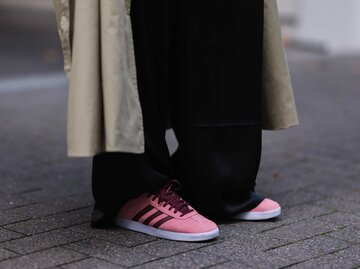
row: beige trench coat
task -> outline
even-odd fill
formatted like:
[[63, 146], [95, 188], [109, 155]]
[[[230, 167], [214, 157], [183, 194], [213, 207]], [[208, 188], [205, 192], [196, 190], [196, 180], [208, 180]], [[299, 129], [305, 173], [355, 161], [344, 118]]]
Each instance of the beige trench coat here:
[[[144, 153], [144, 137], [141, 106], [138, 95], [135, 62], [130, 15], [130, 8], [131, 0], [54, 0], [59, 33], [64, 57], [64, 69], [69, 81], [68, 107], [67, 118], [67, 152], [69, 157], [92, 156], [103, 151], [117, 151], [137, 153]], [[298, 124], [298, 119], [287, 62], [282, 40], [276, 0], [264, 0], [264, 46], [263, 79], [263, 129], [274, 130], [289, 128]]]

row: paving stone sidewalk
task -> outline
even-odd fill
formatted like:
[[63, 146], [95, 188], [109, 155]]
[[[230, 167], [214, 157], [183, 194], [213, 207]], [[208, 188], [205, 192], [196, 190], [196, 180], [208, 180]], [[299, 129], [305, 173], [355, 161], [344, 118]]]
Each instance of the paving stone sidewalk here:
[[[263, 155], [258, 181], [258, 191], [280, 202], [284, 209], [281, 217], [271, 221], [257, 222], [229, 222], [220, 224], [221, 234], [217, 240], [203, 243], [182, 243], [156, 239], [152, 237], [116, 228], [108, 230], [94, 230], [89, 227], [91, 208], [93, 202], [91, 192], [91, 159], [66, 158], [65, 136], [67, 85], [60, 83], [49, 89], [0, 93], [0, 264], [0, 268], [129, 268], [346, 268], [360, 268], [360, 89], [360, 56], [353, 56], [332, 58], [298, 53], [290, 50], [288, 55], [301, 125], [283, 132], [264, 132]], [[170, 146], [174, 146], [170, 136]]]

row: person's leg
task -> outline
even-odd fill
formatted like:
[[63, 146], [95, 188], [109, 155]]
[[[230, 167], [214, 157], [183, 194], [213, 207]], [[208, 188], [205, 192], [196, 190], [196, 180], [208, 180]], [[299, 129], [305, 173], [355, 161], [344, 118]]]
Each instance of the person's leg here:
[[[142, 89], [144, 98], [152, 102], [145, 103], [145, 107], [152, 108], [143, 110], [143, 115], [147, 118], [146, 129], [158, 128], [161, 132], [146, 141], [155, 142], [147, 145], [144, 151], [159, 152], [158, 147], [165, 143], [165, 130], [167, 121], [169, 117], [168, 94], [168, 42], [168, 36], [172, 29], [170, 21], [174, 10], [173, 1], [165, 0], [132, 0], [132, 16], [135, 36], [135, 46], [137, 46], [137, 64], [142, 68], [146, 85]], [[143, 188], [144, 193], [126, 202], [117, 213], [114, 221], [117, 226], [167, 239], [186, 241], [201, 241], [211, 239], [217, 236], [219, 232], [216, 224], [202, 216], [176, 193], [180, 186], [175, 177], [168, 183], [156, 190], [147, 191]], [[149, 156], [157, 162], [153, 166], [157, 172], [171, 164], [169, 152], [164, 150], [167, 157], [163, 168], [160, 164], [161, 169], [156, 169], [161, 162], [153, 155]], [[152, 181], [145, 169], [142, 173], [144, 177], [140, 181]], [[155, 122], [160, 122], [162, 126], [157, 126]], [[163, 172], [171, 175], [171, 170]], [[143, 170], [143, 166], [138, 166], [139, 170]], [[149, 173], [154, 175], [154, 171]]]
[[263, 15], [263, 0], [225, 0], [221, 1], [211, 0], [178, 0], [180, 17], [176, 34], [173, 38], [178, 56], [171, 61], [177, 73], [172, 80], [173, 86], [178, 88], [174, 90], [172, 124], [180, 145], [172, 157], [176, 172], [183, 184], [183, 194], [195, 207], [208, 216], [229, 217], [258, 206], [265, 199], [254, 193], [256, 180], [261, 154], [261, 102]]
[[236, 126], [238, 127], [226, 127], [202, 128], [190, 127], [185, 129], [179, 137], [181, 145], [172, 157], [175, 167], [183, 185], [183, 191], [181, 194], [202, 213], [209, 217], [229, 217], [241, 212], [252, 209], [258, 205], [263, 201], [263, 197], [259, 196], [254, 193], [255, 184], [260, 156], [260, 150], [261, 144], [259, 131], [254, 128]]
[[164, 9], [159, 0], [154, 1], [132, 0], [131, 15], [136, 62], [139, 96], [142, 109], [145, 141], [145, 153], [140, 154], [117, 152], [103, 152], [93, 157], [92, 178], [92, 190], [95, 203], [92, 221], [92, 226], [97, 228], [106, 227], [111, 223], [118, 209], [127, 201], [145, 192], [151, 191], [159, 188], [172, 178], [173, 174], [168, 148], [165, 139], [165, 129], [168, 116], [167, 78], [166, 37], [163, 30]]
[[216, 224], [202, 216], [176, 193], [178, 181], [174, 180], [172, 165], [165, 139], [165, 129], [169, 118], [167, 73], [168, 67], [168, 34], [170, 30], [168, 23], [169, 16], [168, 10], [173, 2], [166, 0], [133, 0], [131, 8], [135, 53], [138, 75], [140, 100], [143, 111], [145, 142], [145, 154], [117, 153], [105, 153], [94, 158], [93, 175], [93, 192], [96, 204], [93, 212], [92, 227], [103, 228], [112, 223], [120, 227], [168, 239], [187, 241], [201, 241], [211, 239], [217, 236], [219, 232]]

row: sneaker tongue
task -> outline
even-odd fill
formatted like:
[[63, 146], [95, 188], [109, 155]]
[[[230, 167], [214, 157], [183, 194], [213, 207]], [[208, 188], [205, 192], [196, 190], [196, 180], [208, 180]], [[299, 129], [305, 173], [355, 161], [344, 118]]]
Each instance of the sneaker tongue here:
[[193, 211], [189, 206], [189, 204], [180, 197], [175, 191], [179, 190], [181, 185], [179, 181], [175, 180], [171, 180], [162, 188], [160, 190], [158, 194], [159, 198], [167, 203], [176, 210], [182, 213], [182, 214], [186, 214], [191, 212]]
[[177, 196], [177, 200], [174, 201], [178, 204], [178, 208], [176, 208], [179, 212], [184, 213], [189, 210], [190, 210], [190, 208], [186, 202], [178, 196], [178, 194], [172, 190], [168, 191], [172, 193], [172, 194]]

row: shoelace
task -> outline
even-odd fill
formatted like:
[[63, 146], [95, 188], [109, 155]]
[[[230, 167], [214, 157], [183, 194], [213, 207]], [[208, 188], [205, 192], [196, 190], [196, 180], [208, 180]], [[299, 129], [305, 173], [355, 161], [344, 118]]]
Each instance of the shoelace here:
[[161, 205], [165, 208], [168, 204], [170, 206], [169, 210], [174, 209], [174, 213], [181, 212], [181, 217], [193, 211], [195, 211], [189, 207], [190, 204], [182, 199], [176, 192], [176, 191], [180, 190], [181, 186], [180, 182], [176, 180], [171, 180], [158, 191], [159, 192], [150, 193], [149, 196], [155, 196], [151, 199], [154, 201], [158, 198], [158, 204], [162, 204], [160, 203], [165, 202]]

